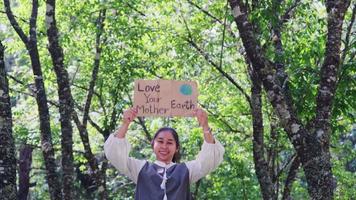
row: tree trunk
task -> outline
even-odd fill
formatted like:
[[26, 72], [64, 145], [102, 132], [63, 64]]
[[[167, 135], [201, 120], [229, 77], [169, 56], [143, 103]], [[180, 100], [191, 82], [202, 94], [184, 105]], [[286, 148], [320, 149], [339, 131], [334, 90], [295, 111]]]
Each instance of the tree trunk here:
[[334, 191], [336, 187], [336, 181], [333, 177], [331, 169], [331, 158], [329, 149], [330, 145], [331, 125], [330, 125], [332, 105], [337, 86], [336, 82], [338, 78], [338, 70], [340, 66], [341, 45], [342, 27], [345, 14], [350, 3], [350, 1], [340, 1], [330, 0], [326, 2], [326, 7], [328, 15], [327, 21], [328, 23], [328, 31], [324, 63], [320, 71], [320, 79], [317, 97], [316, 100], [316, 115], [314, 121], [314, 127], [311, 129], [306, 141], [308, 150], [305, 155], [301, 158], [305, 175], [308, 183], [308, 191], [313, 199], [332, 199]]
[[9, 92], [8, 80], [6, 75], [4, 57], [4, 52], [5, 48], [0, 41], [0, 197], [5, 200], [9, 200], [16, 199], [17, 194], [16, 179], [16, 163], [15, 146], [14, 139], [12, 133], [12, 121], [11, 106]]
[[67, 200], [73, 199], [73, 180], [74, 176], [73, 155], [73, 130], [71, 121], [72, 117], [73, 107], [73, 103], [70, 86], [69, 82], [68, 73], [64, 67], [64, 58], [63, 51], [58, 41], [59, 37], [58, 30], [56, 25], [55, 12], [55, 0], [46, 0], [46, 15], [47, 33], [49, 44], [48, 48], [52, 58], [53, 67], [56, 74], [58, 87], [59, 107], [60, 116], [61, 132], [62, 159], [63, 179], [63, 198]]
[[19, 161], [19, 190], [18, 199], [21, 200], [27, 200], [28, 192], [29, 194], [30, 182], [30, 175], [32, 160], [32, 150], [31, 146], [25, 144], [25, 145], [22, 146], [20, 150]]
[[251, 96], [251, 109], [253, 125], [253, 154], [256, 173], [260, 186], [263, 198], [266, 200], [270, 200], [274, 199], [275, 193], [273, 186], [272, 180], [270, 175], [269, 170], [268, 164], [265, 158], [265, 150], [263, 137], [264, 137], [263, 123], [262, 108], [262, 100], [261, 95], [262, 85], [255, 71], [252, 68], [250, 71], [250, 77], [252, 81]]
[[16, 20], [11, 10], [9, 0], [4, 0], [4, 4], [6, 13], [9, 20], [12, 26], [26, 46], [30, 57], [31, 63], [32, 68], [35, 81], [35, 93], [36, 101], [38, 108], [40, 124], [41, 140], [41, 144], [46, 170], [47, 180], [49, 188], [50, 196], [52, 200], [61, 200], [62, 198], [59, 175], [56, 170], [55, 155], [53, 146], [52, 139], [50, 124], [50, 118], [48, 106], [47, 102], [47, 96], [45, 90], [44, 83], [37, 45], [37, 31], [36, 26], [37, 20], [38, 2], [37, 0], [33, 0], [32, 5], [32, 11], [30, 21], [30, 25], [29, 29], [30, 35], [29, 37], [26, 36]]
[[92, 172], [92, 177], [95, 181], [96, 188], [97, 188], [99, 193], [100, 199], [107, 199], [106, 184], [103, 180], [102, 175], [100, 172], [99, 165], [98, 161], [95, 156], [92, 152], [89, 141], [89, 137], [88, 135], [87, 128], [82, 125], [79, 120], [77, 115], [73, 115], [73, 117], [79, 131], [80, 135], [84, 148], [84, 156], [87, 160], [89, 165]]
[[60, 178], [56, 170], [57, 166], [55, 159], [55, 154], [53, 146], [50, 124], [50, 119], [49, 110], [47, 102], [47, 96], [45, 90], [44, 84], [37, 46], [38, 44], [34, 43], [29, 45], [30, 50], [29, 50], [35, 79], [36, 91], [36, 101], [38, 106], [40, 122], [41, 138], [42, 151], [43, 153], [46, 167], [47, 177], [49, 188], [51, 195], [51, 199], [62, 199], [61, 189], [60, 184]]

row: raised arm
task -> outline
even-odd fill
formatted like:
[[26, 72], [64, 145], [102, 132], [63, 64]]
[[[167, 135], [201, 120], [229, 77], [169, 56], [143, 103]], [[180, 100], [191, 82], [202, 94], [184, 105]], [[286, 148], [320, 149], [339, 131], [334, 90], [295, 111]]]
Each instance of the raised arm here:
[[185, 163], [189, 171], [190, 179], [190, 183], [194, 183], [214, 170], [215, 170], [222, 161], [223, 160], [224, 148], [219, 141], [215, 139], [210, 128], [208, 124], [208, 117], [207, 113], [200, 108], [196, 110], [195, 115], [203, 131], [204, 141], [201, 150], [198, 154], [195, 160], [189, 161]]
[[123, 112], [123, 121], [121, 126], [119, 129], [109, 136], [104, 145], [105, 154], [110, 163], [123, 174], [129, 177], [133, 182], [137, 183], [138, 174], [146, 162], [147, 161], [141, 160], [136, 159], [128, 156], [131, 149], [131, 146], [125, 137], [130, 124], [135, 118], [138, 112], [132, 108], [131, 108]]

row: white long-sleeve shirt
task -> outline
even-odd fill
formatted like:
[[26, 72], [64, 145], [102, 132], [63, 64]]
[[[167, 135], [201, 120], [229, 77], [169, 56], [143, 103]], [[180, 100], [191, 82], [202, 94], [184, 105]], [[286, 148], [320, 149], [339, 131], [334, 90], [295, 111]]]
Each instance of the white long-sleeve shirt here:
[[[104, 148], [105, 154], [107, 158], [115, 168], [119, 170], [123, 174], [129, 177], [133, 182], [137, 183], [139, 173], [147, 161], [129, 157], [129, 153], [131, 149], [131, 145], [126, 138], [118, 138], [111, 134], [105, 143]], [[215, 144], [204, 142], [200, 151], [194, 160], [189, 161], [185, 162], [186, 165], [189, 171], [189, 182], [194, 183], [209, 173], [216, 169], [223, 159], [224, 148], [219, 141], [215, 139]], [[166, 164], [162, 162], [157, 161], [154, 163], [167, 169], [176, 164], [174, 163]]]

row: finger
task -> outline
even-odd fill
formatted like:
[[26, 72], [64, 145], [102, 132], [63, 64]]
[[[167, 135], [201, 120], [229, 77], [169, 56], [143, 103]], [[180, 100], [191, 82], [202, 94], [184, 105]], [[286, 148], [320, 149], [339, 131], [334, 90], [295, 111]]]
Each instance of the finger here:
[[133, 113], [132, 109], [130, 109], [128, 113], [131, 114]]
[[194, 109], [193, 112], [193, 116], [197, 116], [197, 109]]
[[199, 111], [201, 112], [202, 110], [203, 109], [199, 107], [198, 110]]
[[197, 116], [201, 117], [202, 115], [202, 111], [200, 110], [197, 111]]
[[137, 114], [138, 112], [138, 108], [136, 107], [137, 108], [132, 108], [133, 112]]

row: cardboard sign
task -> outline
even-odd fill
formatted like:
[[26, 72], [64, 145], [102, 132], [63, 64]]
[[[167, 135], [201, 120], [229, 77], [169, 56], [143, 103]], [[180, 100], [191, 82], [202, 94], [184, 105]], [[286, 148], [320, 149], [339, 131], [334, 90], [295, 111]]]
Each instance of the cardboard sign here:
[[192, 116], [194, 111], [197, 106], [197, 98], [198, 96], [197, 83], [193, 81], [183, 81], [163, 80], [135, 80], [134, 97], [134, 108], [138, 108], [138, 116]]

